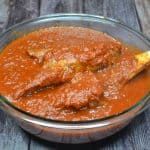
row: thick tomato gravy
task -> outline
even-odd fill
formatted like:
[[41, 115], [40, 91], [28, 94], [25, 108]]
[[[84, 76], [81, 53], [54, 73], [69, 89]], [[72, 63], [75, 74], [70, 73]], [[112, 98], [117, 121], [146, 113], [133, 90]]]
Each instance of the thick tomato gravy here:
[[127, 74], [130, 74], [131, 70], [135, 68], [135, 64], [132, 60], [137, 53], [141, 51], [122, 43], [103, 33], [85, 28], [73, 27], [52, 27], [50, 28], [42, 29], [28, 34], [15, 40], [6, 46], [0, 56], [0, 93], [9, 99], [14, 104], [21, 109], [32, 114], [46, 118], [69, 121], [90, 120], [101, 118], [119, 113], [129, 108], [139, 102], [143, 96], [147, 94], [150, 90], [150, 72], [148, 69], [143, 71], [132, 79], [128, 81]]

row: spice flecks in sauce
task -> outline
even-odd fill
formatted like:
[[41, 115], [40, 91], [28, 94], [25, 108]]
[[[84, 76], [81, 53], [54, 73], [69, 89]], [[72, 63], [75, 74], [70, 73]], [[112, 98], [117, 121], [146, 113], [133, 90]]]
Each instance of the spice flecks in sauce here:
[[[122, 72], [115, 66], [121, 66], [124, 71], [129, 66], [127, 62], [137, 53], [132, 47], [128, 47], [120, 42], [105, 34], [100, 32], [84, 28], [74, 27], [52, 27], [54, 28], [41, 29], [26, 35], [23, 37], [17, 39], [9, 44], [0, 55], [0, 93], [10, 99], [15, 105], [24, 110], [31, 113], [42, 117], [60, 120], [74, 121], [81, 120], [91, 120], [101, 118], [122, 112], [137, 103], [144, 95], [150, 91], [150, 73], [147, 69], [122, 86]], [[132, 62], [130, 66], [132, 70]], [[123, 63], [120, 65], [121, 60]], [[44, 64], [47, 67], [43, 67]], [[44, 74], [38, 74], [42, 72]]]

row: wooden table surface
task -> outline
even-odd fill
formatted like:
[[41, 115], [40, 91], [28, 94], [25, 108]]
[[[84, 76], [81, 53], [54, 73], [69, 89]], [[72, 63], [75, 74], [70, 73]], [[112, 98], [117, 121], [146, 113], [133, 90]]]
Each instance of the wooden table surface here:
[[[39, 16], [48, 14], [64, 12], [67, 13], [86, 13], [106, 16], [111, 17], [117, 19], [121, 21], [132, 28], [142, 32], [147, 36], [150, 37], [150, 0], [0, 0], [0, 31], [3, 31], [7, 28], [15, 24], [23, 21], [28, 19], [35, 18]], [[4, 112], [0, 111], [0, 150], [45, 150], [66, 149], [70, 150], [74, 149], [78, 150], [83, 149], [90, 150], [88, 149], [96, 150], [94, 149], [101, 150], [150, 150], [150, 108], [143, 113], [132, 121], [133, 122], [124, 129], [118, 133], [104, 140], [99, 141], [92, 143], [87, 144], [75, 145], [61, 144], [48, 142], [38, 139], [27, 133], [22, 130], [11, 118], [7, 116]]]

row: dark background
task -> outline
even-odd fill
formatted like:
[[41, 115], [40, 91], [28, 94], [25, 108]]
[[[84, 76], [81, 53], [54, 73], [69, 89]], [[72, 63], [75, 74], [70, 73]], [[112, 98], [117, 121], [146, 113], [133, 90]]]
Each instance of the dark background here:
[[[119, 20], [132, 28], [142, 32], [148, 37], [150, 37], [150, 0], [0, 0], [0, 32], [4, 31], [7, 28], [15, 24], [23, 21], [29, 19], [34, 18], [38, 16], [49, 14], [62, 12], [69, 13], [73, 12], [76, 13], [87, 13], [106, 16], [114, 18]], [[78, 150], [82, 149], [83, 150], [90, 150], [88, 149], [97, 150], [150, 150], [150, 108], [143, 113], [132, 121], [133, 122], [124, 129], [118, 133], [104, 140], [98, 141], [93, 143], [78, 145], [72, 145], [53, 143], [40, 140], [25, 132], [19, 127], [17, 125], [11, 118], [7, 116], [4, 112], [0, 111], [0, 150], [54, 150], [59, 149]]]

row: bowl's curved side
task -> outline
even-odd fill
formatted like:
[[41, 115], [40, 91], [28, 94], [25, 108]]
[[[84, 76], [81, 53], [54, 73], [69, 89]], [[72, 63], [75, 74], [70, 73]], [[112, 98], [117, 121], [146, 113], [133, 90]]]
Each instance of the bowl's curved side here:
[[13, 110], [7, 105], [1, 103], [0, 107], [11, 116], [18, 125], [23, 129], [29, 133], [35, 136], [48, 141], [56, 142], [61, 143], [76, 144], [83, 143], [87, 143], [103, 139], [109, 136], [114, 134], [122, 129], [129, 124], [134, 117], [129, 117], [122, 121], [118, 121], [114, 123], [106, 122], [108, 123], [104, 125], [99, 122], [97, 126], [98, 127], [92, 127], [92, 123], [91, 125], [89, 124], [83, 125], [87, 127], [85, 128], [81, 128], [83, 127], [82, 124], [77, 124], [78, 128], [75, 128], [75, 126], [69, 125], [68, 124], [69, 128], [66, 127], [68, 126], [61, 126], [61, 128], [57, 127], [57, 124], [54, 124], [50, 126], [48, 126], [45, 124], [40, 124], [31, 118], [27, 116], [26, 117], [22, 117], [22, 113], [21, 116], [17, 111]]
[[108, 125], [106, 126], [89, 129], [73, 130], [69, 129], [71, 130], [52, 128], [40, 126], [33, 124], [25, 122], [23, 122], [19, 120], [18, 124], [25, 130], [33, 135], [45, 140], [55, 142], [61, 143], [76, 144], [83, 143], [87, 143], [103, 139], [114, 134], [115, 133], [119, 131], [129, 124], [131, 120], [116, 123], [112, 125]]
[[37, 119], [27, 115], [28, 114], [23, 114], [12, 108], [4, 103], [0, 103], [0, 107], [10, 115], [18, 125], [26, 131], [32, 134], [33, 135], [45, 140], [62, 143], [70, 143], [74, 144], [85, 143], [91, 142], [103, 139], [119, 131], [129, 124], [132, 120], [137, 114], [142, 112], [150, 103], [150, 101], [146, 101], [148, 102], [142, 105], [141, 105], [135, 109], [131, 112], [127, 113], [119, 118], [108, 119], [107, 121], [101, 121], [94, 123], [95, 122], [87, 123], [67, 124], [61, 123], [45, 122], [37, 120]]

